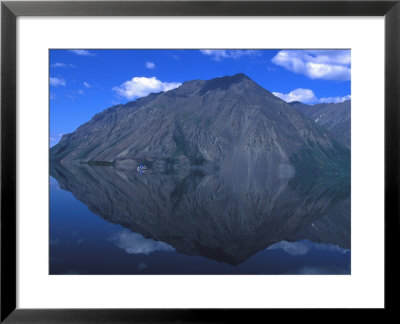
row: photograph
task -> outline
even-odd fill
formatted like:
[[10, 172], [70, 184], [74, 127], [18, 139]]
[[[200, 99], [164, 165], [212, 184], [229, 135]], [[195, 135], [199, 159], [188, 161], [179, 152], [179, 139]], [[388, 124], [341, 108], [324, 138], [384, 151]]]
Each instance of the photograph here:
[[396, 289], [399, 281], [393, 261], [399, 236], [400, 94], [400, 1], [315, 0], [205, 1], [24, 1], [8, 0], [1, 3], [1, 234], [1, 289], [0, 322], [15, 323], [157, 323], [240, 322], [242, 318], [265, 318], [271, 312], [375, 310], [380, 320], [397, 312]]
[[343, 48], [323, 49], [267, 49], [263, 48], [215, 49], [147, 49], [49, 48], [49, 275], [351, 275], [351, 50]]

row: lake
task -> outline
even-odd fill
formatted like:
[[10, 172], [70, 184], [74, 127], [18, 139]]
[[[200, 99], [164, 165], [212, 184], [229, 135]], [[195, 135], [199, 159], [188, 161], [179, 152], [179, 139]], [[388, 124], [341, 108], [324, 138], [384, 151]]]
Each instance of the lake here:
[[278, 274], [351, 274], [350, 229], [350, 178], [343, 176], [285, 176], [277, 166], [277, 172], [257, 170], [240, 172], [229, 170], [194, 170], [165, 174], [150, 169], [139, 173], [134, 169], [125, 169], [114, 166], [96, 166], [84, 164], [64, 165], [52, 163], [50, 169], [50, 251], [49, 274]]

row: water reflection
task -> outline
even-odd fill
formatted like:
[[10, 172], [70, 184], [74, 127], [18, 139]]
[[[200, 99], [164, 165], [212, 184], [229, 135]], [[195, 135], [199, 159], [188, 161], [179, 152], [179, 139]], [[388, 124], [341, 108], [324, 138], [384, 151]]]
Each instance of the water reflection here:
[[157, 251], [174, 251], [174, 249], [168, 244], [150, 239], [146, 239], [141, 235], [137, 233], [132, 232], [128, 230], [123, 230], [116, 233], [113, 233], [109, 239], [111, 241], [118, 247], [122, 249], [129, 254], [147, 254]]
[[107, 238], [120, 248], [131, 254], [142, 253], [146, 254], [156, 251], [175, 251], [188, 255], [198, 255], [232, 265], [240, 264], [258, 252], [265, 249], [282, 249], [291, 255], [305, 254], [310, 248], [309, 242], [314, 242], [333, 245], [340, 249], [350, 249], [350, 181], [348, 177], [341, 176], [329, 177], [298, 177], [286, 172], [286, 166], [277, 166], [276, 171], [259, 169], [187, 170], [170, 174], [148, 170], [143, 174], [131, 169], [113, 166], [92, 166], [84, 164], [70, 165], [52, 164], [50, 173], [58, 181], [61, 188], [70, 192], [93, 212], [109, 222], [122, 225], [126, 230]]

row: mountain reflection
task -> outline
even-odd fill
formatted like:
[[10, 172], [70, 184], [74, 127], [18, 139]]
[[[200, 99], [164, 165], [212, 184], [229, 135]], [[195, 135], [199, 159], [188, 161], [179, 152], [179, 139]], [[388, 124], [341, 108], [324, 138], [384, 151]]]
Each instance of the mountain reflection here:
[[[285, 172], [285, 166], [277, 166], [275, 173], [273, 169], [263, 170], [238, 169], [234, 171], [229, 169], [217, 170], [193, 170], [169, 174], [156, 172], [150, 169], [144, 174], [140, 174], [133, 169], [125, 169], [113, 166], [96, 166], [84, 164], [51, 164], [50, 173], [59, 183], [61, 188], [70, 192], [93, 212], [109, 222], [119, 224], [132, 231], [152, 240], [152, 246], [146, 246], [147, 251], [154, 249], [163, 250], [174, 249], [178, 252], [190, 255], [199, 255], [233, 265], [241, 263], [259, 251], [285, 240], [285, 247], [293, 249], [289, 242], [302, 240], [330, 244], [346, 249], [350, 249], [350, 180], [347, 176], [325, 177], [302, 177]], [[112, 238], [121, 249], [128, 243], [138, 239], [127, 232], [123, 237]], [[138, 252], [131, 248], [130, 253]]]

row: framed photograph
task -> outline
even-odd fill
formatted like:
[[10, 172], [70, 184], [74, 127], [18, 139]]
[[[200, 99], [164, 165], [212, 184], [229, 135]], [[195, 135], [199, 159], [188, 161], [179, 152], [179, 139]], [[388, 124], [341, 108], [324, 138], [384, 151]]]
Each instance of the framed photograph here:
[[393, 293], [399, 284], [393, 263], [399, 231], [398, 184], [399, 144], [399, 27], [400, 4], [396, 1], [130, 1], [123, 2], [35, 1], [3, 1], [1, 7], [2, 44], [1, 85], [1, 321], [8, 323], [52, 322], [57, 323], [116, 322], [228, 322], [274, 309], [395, 309]]

